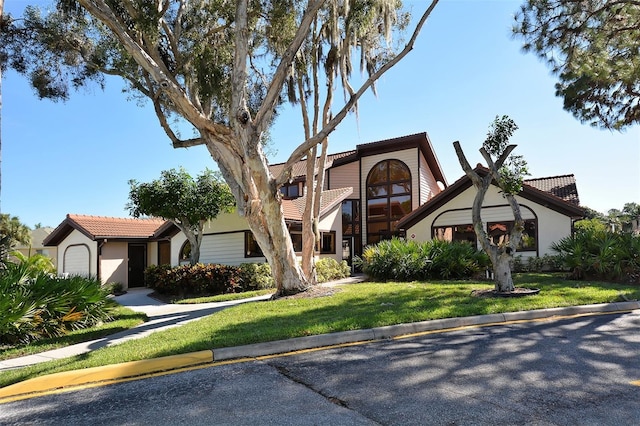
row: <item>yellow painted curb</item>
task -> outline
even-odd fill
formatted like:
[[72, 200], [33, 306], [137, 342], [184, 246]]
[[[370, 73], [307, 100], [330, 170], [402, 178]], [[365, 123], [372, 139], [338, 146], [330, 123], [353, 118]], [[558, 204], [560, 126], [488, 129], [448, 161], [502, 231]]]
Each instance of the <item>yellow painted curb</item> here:
[[131, 377], [207, 363], [213, 362], [213, 353], [210, 349], [198, 352], [164, 357], [147, 360], [133, 361], [124, 363], [64, 372], [38, 377], [0, 388], [0, 399], [25, 394], [43, 392], [66, 387], [85, 385], [90, 383], [121, 379]]

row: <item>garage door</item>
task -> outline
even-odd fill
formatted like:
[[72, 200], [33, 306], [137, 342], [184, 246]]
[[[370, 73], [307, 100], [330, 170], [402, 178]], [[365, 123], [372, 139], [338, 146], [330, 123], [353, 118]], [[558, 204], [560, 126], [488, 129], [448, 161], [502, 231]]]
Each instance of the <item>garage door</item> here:
[[90, 276], [90, 255], [88, 246], [83, 244], [81, 245], [68, 246], [64, 253], [63, 266], [63, 272], [72, 275], [79, 275]]

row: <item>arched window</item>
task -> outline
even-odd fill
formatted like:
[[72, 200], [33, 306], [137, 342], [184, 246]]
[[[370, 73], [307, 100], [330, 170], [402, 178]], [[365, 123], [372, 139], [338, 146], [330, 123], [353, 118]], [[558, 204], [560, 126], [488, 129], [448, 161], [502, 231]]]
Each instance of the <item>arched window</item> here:
[[412, 207], [411, 192], [411, 173], [406, 164], [398, 160], [385, 160], [378, 163], [371, 169], [367, 178], [367, 244], [373, 244], [398, 234], [396, 224], [399, 219], [410, 212]]
[[182, 246], [180, 252], [179, 256], [179, 260], [180, 264], [189, 263], [191, 258], [190, 259], [191, 253], [191, 245], [190, 243], [187, 239]]

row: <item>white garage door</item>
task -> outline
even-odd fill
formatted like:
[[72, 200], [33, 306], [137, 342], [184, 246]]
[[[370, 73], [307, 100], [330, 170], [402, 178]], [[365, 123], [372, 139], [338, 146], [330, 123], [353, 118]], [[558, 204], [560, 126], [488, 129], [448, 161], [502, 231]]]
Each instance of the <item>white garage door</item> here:
[[85, 245], [76, 245], [67, 247], [64, 254], [63, 272], [72, 275], [79, 275], [90, 276], [90, 257], [89, 248]]

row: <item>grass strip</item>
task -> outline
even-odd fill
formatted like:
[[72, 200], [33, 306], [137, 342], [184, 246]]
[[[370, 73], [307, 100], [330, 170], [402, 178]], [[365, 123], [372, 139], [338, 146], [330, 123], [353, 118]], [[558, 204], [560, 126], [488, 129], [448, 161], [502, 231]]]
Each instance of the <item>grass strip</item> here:
[[132, 340], [116, 346], [104, 348], [71, 358], [44, 363], [0, 373], [0, 387], [45, 374], [211, 349], [335, 332], [436, 319], [611, 302], [640, 299], [640, 287], [610, 283], [566, 281], [552, 274], [527, 274], [516, 277], [516, 286], [541, 288], [539, 295], [520, 298], [478, 298], [471, 295], [472, 290], [493, 288], [491, 284], [467, 281], [391, 283], [367, 283], [343, 285], [332, 296], [313, 298], [297, 298], [242, 304], [228, 308], [199, 320], [140, 339]]
[[134, 327], [147, 321], [148, 317], [143, 313], [137, 312], [112, 302], [110, 313], [112, 320], [90, 328], [84, 329], [72, 330], [65, 335], [60, 337], [43, 339], [27, 345], [12, 346], [0, 349], [0, 361], [39, 353], [105, 337]]

